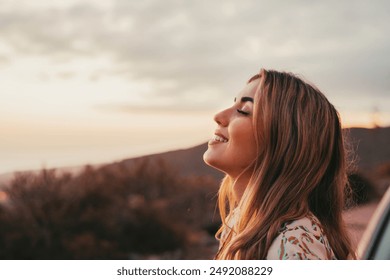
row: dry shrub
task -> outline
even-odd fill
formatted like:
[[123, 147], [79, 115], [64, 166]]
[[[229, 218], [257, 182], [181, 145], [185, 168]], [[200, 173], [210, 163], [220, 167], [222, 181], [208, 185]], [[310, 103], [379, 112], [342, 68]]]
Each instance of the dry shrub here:
[[8, 200], [0, 206], [0, 259], [126, 259], [135, 256], [141, 257], [170, 251], [181, 250], [185, 253], [186, 243], [186, 235], [189, 231], [200, 230], [209, 224], [213, 215], [214, 199], [216, 183], [211, 180], [203, 178], [181, 178], [164, 161], [152, 162], [141, 160], [129, 168], [119, 164], [105, 166], [97, 169], [87, 165], [80, 175], [57, 174], [55, 170], [42, 170], [39, 174], [25, 173], [16, 174], [13, 180], [5, 190]]

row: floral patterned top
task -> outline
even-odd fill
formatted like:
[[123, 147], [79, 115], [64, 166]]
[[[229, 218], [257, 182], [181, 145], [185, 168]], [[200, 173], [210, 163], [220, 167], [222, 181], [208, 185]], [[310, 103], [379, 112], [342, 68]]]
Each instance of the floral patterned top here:
[[[336, 258], [333, 251], [322, 229], [322, 227], [319, 220], [311, 213], [305, 217], [285, 224], [280, 230], [279, 235], [275, 238], [270, 247], [266, 259], [271, 260], [327, 260], [337, 259]], [[237, 219], [239, 214], [236, 208], [228, 220], [228, 226], [232, 228]], [[227, 233], [226, 231], [221, 234], [221, 243], [226, 237]]]
[[334, 254], [318, 220], [313, 214], [311, 214], [303, 218], [284, 225], [280, 232], [271, 245], [267, 255], [267, 259], [272, 260], [286, 260], [290, 259], [299, 260], [311, 260], [309, 259], [321, 260], [328, 259], [326, 260], [336, 259]]

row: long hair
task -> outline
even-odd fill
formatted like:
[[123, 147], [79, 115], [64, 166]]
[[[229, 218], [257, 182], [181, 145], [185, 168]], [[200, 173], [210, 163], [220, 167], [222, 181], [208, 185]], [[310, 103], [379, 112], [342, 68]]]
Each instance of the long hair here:
[[[236, 201], [233, 195], [233, 181], [227, 175], [221, 185], [219, 192], [219, 208], [223, 224], [217, 233], [217, 238], [221, 238], [221, 246], [215, 259], [265, 259], [271, 245], [283, 223], [302, 218], [311, 212], [318, 218], [337, 259], [356, 258], [342, 218], [347, 186], [348, 188], [346, 155], [341, 126], [338, 113], [334, 107], [318, 89], [290, 73], [262, 70], [258, 74], [252, 77], [248, 83], [256, 79], [261, 79], [255, 94], [253, 124], [258, 152], [256, 159], [247, 170], [253, 170], [250, 180], [240, 201]], [[226, 223], [234, 208], [239, 208], [238, 218], [231, 229]], [[230, 232], [224, 238], [220, 237], [223, 232]]]

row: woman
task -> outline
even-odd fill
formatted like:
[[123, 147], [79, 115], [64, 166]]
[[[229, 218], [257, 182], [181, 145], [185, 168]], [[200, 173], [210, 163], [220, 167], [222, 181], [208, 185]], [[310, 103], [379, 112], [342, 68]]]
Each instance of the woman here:
[[337, 111], [320, 91], [292, 74], [266, 70], [262, 69], [260, 73], [252, 77], [236, 98], [233, 105], [215, 115], [214, 119], [218, 126], [204, 156], [204, 161], [209, 165], [222, 171], [226, 174], [219, 191], [219, 206], [223, 225], [216, 234], [221, 244], [215, 259], [338, 259], [355, 258], [342, 218], [347, 181], [346, 168], [346, 158], [341, 127]]

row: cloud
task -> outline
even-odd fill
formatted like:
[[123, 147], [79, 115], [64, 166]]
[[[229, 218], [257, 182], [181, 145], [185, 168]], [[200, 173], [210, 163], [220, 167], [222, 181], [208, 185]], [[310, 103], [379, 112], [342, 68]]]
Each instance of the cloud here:
[[112, 69], [106, 70], [132, 80], [149, 82], [153, 88], [145, 99], [156, 99], [152, 106], [159, 106], [157, 101], [168, 100], [172, 104], [187, 107], [217, 103], [224, 98], [231, 99], [249, 77], [263, 67], [302, 73], [310, 80], [329, 91], [329, 95], [351, 94], [355, 96], [376, 95], [389, 102], [390, 79], [389, 75], [390, 58], [387, 53], [390, 48], [390, 37], [388, 33], [390, 22], [390, 5], [388, 1], [378, 1], [371, 3], [362, 0], [353, 2], [341, 1], [291, 1], [282, 3], [278, 1], [179, 1], [175, 0], [159, 1], [135, 1], [117, 0], [112, 5], [100, 6], [90, 1], [83, 2], [77, 1], [68, 6], [35, 9], [19, 7], [0, 13], [0, 30], [3, 40], [17, 52], [25, 54], [31, 53], [55, 58], [66, 54], [71, 60], [83, 56], [96, 57], [107, 54], [112, 60]]
[[177, 103], [165, 104], [154, 104], [150, 105], [140, 104], [118, 104], [112, 103], [110, 104], [105, 104], [95, 105], [94, 108], [100, 111], [111, 113], [117, 113], [140, 114], [152, 114], [156, 115], [167, 114], [183, 115], [192, 114], [190, 115], [207, 113], [207, 114], [212, 116], [214, 107], [210, 106], [210, 104], [197, 104], [189, 107], [184, 104], [184, 106], [178, 106]]

